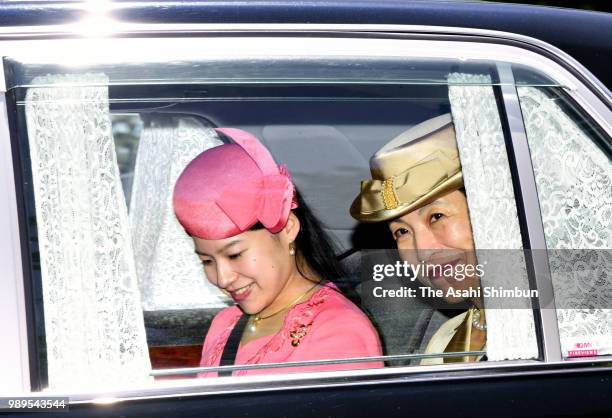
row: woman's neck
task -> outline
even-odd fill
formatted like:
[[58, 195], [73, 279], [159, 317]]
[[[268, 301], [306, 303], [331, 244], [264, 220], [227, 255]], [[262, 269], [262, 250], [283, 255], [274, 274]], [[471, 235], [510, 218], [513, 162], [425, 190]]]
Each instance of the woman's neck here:
[[285, 284], [274, 301], [257, 314], [261, 319], [280, 310], [289, 309], [293, 305], [302, 301], [297, 299], [302, 299], [305, 295], [316, 283], [309, 280], [303, 276], [296, 270], [290, 277]]
[[295, 305], [309, 300], [311, 296], [315, 293], [319, 283], [314, 283], [300, 276], [299, 283], [294, 283], [294, 288], [302, 288], [303, 283], [308, 281], [306, 291], [299, 291], [291, 292], [295, 298], [279, 308], [274, 307], [271, 305], [257, 314], [251, 316], [241, 339], [241, 344], [245, 344], [255, 339], [274, 334], [282, 329], [286, 316]]

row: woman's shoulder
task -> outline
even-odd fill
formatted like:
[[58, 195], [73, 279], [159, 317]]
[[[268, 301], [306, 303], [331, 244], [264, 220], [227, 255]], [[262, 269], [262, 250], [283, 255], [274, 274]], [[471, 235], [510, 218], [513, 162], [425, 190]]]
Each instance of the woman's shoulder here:
[[225, 328], [229, 326], [233, 326], [238, 319], [243, 313], [236, 305], [235, 305], [224, 308], [215, 315], [210, 325], [210, 329], [217, 328]]
[[332, 283], [327, 283], [318, 290], [307, 303], [303, 304], [301, 308], [288, 322], [292, 344], [308, 341], [307, 348], [322, 354], [322, 358], [376, 356], [381, 355], [382, 351], [378, 333], [368, 318], [360, 309], [341, 293], [339, 289]]
[[[443, 352], [446, 347], [455, 334], [457, 329], [465, 319], [467, 311], [449, 319], [441, 325], [437, 331], [433, 335], [427, 345], [424, 353], [438, 353]], [[421, 362], [421, 364], [436, 364], [441, 361], [441, 358], [436, 358], [434, 359], [426, 359]]]
[[[323, 285], [306, 301], [296, 305], [288, 312], [281, 330], [255, 356], [250, 359], [249, 363], [265, 362], [269, 353], [280, 353], [290, 361], [295, 361], [372, 356], [379, 356], [382, 352], [377, 332], [363, 313], [341, 293], [335, 285], [328, 283]], [[332, 369], [337, 369], [339, 365], [334, 365]]]
[[211, 323], [204, 340], [200, 366], [210, 366], [216, 364], [221, 354], [231, 331], [242, 314], [242, 311], [236, 306], [231, 306], [223, 309], [216, 314]]
[[326, 304], [322, 304], [322, 312], [329, 313], [339, 310], [346, 311], [349, 313], [366, 317], [362, 310], [346, 297], [336, 285], [331, 282], [324, 284], [314, 296], [317, 296], [327, 302]]

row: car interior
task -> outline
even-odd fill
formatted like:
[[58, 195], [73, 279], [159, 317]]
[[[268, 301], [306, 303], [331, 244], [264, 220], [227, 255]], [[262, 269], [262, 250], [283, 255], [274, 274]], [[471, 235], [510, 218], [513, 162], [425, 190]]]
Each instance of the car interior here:
[[[142, 120], [142, 132], [155, 130], [159, 123], [174, 124], [185, 118], [195, 120], [205, 129], [220, 127], [240, 128], [252, 133], [264, 143], [278, 162], [287, 166], [298, 189], [336, 243], [337, 255], [345, 269], [346, 278], [337, 286], [368, 314], [382, 338], [386, 354], [404, 354], [418, 350], [422, 333], [416, 328], [426, 326], [433, 313], [426, 300], [379, 301], [373, 298], [361, 298], [362, 286], [369, 283], [367, 263], [393, 260], [394, 243], [385, 225], [359, 223], [349, 216], [348, 208], [359, 191], [359, 179], [369, 178], [368, 157], [388, 141], [421, 121], [449, 112], [448, 87], [444, 85], [297, 85], [223, 85], [207, 86], [173, 85], [173, 95], [191, 99], [187, 101], [150, 101], [146, 99], [170, 95], [166, 86], [146, 86], [139, 92], [133, 87], [129, 89], [130, 97], [127, 101], [122, 87], [111, 87], [111, 114], [132, 115]], [[154, 367], [176, 367], [197, 366], [204, 336], [210, 321], [219, 308], [204, 308], [197, 309], [169, 309], [144, 311], [148, 342]], [[126, 198], [130, 193], [134, 173], [122, 173]], [[400, 281], [391, 279], [383, 283], [386, 288], [400, 287]], [[398, 329], [394, 324], [399, 315], [407, 326]], [[393, 365], [406, 364], [410, 361], [394, 361]], [[366, 250], [374, 250], [367, 257], [361, 257]], [[447, 310], [444, 315], [452, 315], [455, 311]], [[140, 95], [144, 100], [132, 100]]]

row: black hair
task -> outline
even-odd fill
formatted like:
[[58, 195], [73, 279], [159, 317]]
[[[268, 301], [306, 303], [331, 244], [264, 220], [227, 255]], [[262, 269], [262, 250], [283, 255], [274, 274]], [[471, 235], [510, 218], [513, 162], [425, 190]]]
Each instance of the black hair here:
[[314, 214], [306, 203], [296, 188], [296, 198], [298, 206], [293, 212], [300, 222], [300, 231], [297, 236], [295, 242], [296, 245], [297, 267], [300, 274], [310, 280], [316, 280], [308, 276], [307, 272], [303, 271], [303, 267], [308, 267], [322, 279], [328, 281], [334, 281], [344, 277], [344, 272], [342, 267], [336, 256], [337, 248], [330, 236], [323, 228], [322, 224]]
[[[296, 265], [299, 273], [307, 279], [317, 283], [319, 280], [328, 281], [335, 281], [344, 277], [345, 273], [340, 263], [336, 258], [337, 248], [330, 236], [325, 231], [322, 224], [312, 211], [296, 188], [295, 193], [298, 208], [291, 210], [300, 222], [300, 230], [295, 240], [296, 260]], [[265, 229], [265, 227], [261, 222], [257, 222], [250, 230], [256, 230]], [[309, 271], [305, 270], [306, 268], [315, 273], [319, 277], [310, 277]]]

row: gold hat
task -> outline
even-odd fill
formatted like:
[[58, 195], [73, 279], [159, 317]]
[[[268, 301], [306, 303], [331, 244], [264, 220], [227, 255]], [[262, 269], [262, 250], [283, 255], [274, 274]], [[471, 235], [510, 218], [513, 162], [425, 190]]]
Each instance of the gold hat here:
[[361, 191], [351, 205], [350, 212], [353, 217], [362, 222], [381, 222], [397, 218], [429, 203], [444, 194], [463, 187], [463, 181], [460, 162], [451, 115], [445, 114], [416, 125], [393, 139], [374, 154], [370, 160], [371, 180], [361, 181]]

